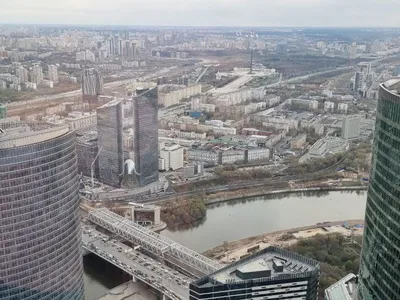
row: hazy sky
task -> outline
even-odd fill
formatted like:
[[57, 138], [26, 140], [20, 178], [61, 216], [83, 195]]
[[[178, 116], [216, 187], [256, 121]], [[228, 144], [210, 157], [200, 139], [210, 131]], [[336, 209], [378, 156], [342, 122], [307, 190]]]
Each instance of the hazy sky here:
[[129, 25], [224, 26], [335, 26], [400, 27], [400, 0], [0, 0], [0, 23], [92, 24], [113, 25]]

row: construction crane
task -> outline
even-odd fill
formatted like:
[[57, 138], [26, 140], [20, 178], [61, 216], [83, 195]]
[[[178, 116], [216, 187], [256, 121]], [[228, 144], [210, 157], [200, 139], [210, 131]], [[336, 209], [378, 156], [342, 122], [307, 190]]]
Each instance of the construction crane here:
[[97, 159], [102, 149], [102, 146], [98, 151], [91, 165], [91, 185], [93, 189], [94, 187], [94, 166]]

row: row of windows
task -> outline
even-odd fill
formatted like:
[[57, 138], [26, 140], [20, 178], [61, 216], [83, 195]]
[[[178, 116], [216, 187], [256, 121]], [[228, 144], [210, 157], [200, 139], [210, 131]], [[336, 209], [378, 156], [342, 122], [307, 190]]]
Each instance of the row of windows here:
[[80, 300], [84, 299], [83, 290], [83, 272], [81, 263], [80, 232], [80, 223], [77, 166], [74, 134], [71, 133], [55, 139], [33, 145], [0, 151], [1, 178], [0, 183], [0, 277], [3, 282], [0, 286], [0, 298], [7, 300], [17, 299], [36, 300]]
[[[37, 165], [38, 158], [44, 161], [55, 154], [61, 153], [74, 152], [75, 154], [75, 147], [76, 143], [70, 139], [62, 144], [58, 144], [51, 141], [43, 142], [49, 145], [42, 151], [38, 150], [38, 144], [31, 145], [24, 150], [25, 151], [20, 151], [20, 147], [9, 149], [4, 149], [0, 150], [0, 164], [4, 167], [8, 167], [13, 164], [20, 164], [24, 165], [27, 164], [33, 166]], [[17, 156], [17, 153], [22, 154]]]
[[[55, 231], [56, 230], [50, 230], [45, 228], [42, 232], [38, 231], [39, 233], [32, 231], [32, 234], [28, 229], [26, 234], [18, 238], [5, 240], [2, 244], [5, 246], [1, 249], [0, 264], [3, 260], [11, 264], [13, 257], [18, 258], [22, 251], [26, 251], [25, 255], [38, 251], [41, 249], [46, 249], [50, 247], [46, 244], [50, 243], [55, 236], [58, 239], [55, 241], [61, 241], [70, 228], [67, 226], [72, 226], [72, 229], [80, 216], [71, 214], [77, 208], [72, 207], [69, 212], [67, 210], [65, 214], [71, 213], [64, 219], [59, 219], [57, 223], [53, 221], [53, 224], [58, 224], [59, 228]], [[5, 257], [2, 255], [6, 255], [11, 253], [11, 257]]]
[[74, 134], [67, 134], [56, 138], [39, 143], [24, 146], [16, 147], [12, 148], [2, 149], [0, 151], [1, 162], [3, 163], [3, 159], [13, 157], [17, 158], [21, 161], [26, 161], [30, 160], [35, 157], [28, 156], [31, 155], [36, 155], [36, 157], [45, 156], [54, 151], [58, 151], [63, 148], [65, 148], [67, 144], [75, 144], [75, 138]]
[[[71, 166], [70, 169], [66, 170], [67, 176], [54, 182], [51, 184], [36, 187], [36, 188], [26, 191], [18, 192], [16, 191], [10, 195], [5, 195], [0, 196], [0, 200], [5, 203], [11, 201], [21, 201], [25, 200], [25, 204], [34, 203], [35, 200], [43, 199], [43, 200], [48, 198], [52, 195], [56, 195], [60, 193], [62, 189], [70, 186], [75, 185], [78, 180], [76, 171], [76, 166]], [[42, 198], [37, 198], [38, 196], [42, 196]], [[70, 172], [67, 171], [70, 170]]]
[[39, 190], [36, 187], [47, 186], [59, 182], [66, 180], [65, 177], [69, 175], [75, 175], [76, 165], [76, 160], [70, 160], [68, 161], [63, 161], [57, 167], [41, 173], [37, 173], [28, 177], [30, 180], [25, 181], [24, 178], [17, 178], [13, 180], [4, 181], [0, 182], [0, 186], [2, 190], [3, 195], [13, 195], [18, 192]]
[[378, 105], [375, 142], [373, 148], [373, 168], [371, 172], [371, 183], [368, 194], [363, 247], [361, 265], [361, 277], [360, 292], [365, 298], [369, 295], [373, 299], [400, 299], [400, 272], [398, 259], [400, 255], [400, 162], [400, 107], [398, 97], [386, 91], [381, 89], [381, 100]]

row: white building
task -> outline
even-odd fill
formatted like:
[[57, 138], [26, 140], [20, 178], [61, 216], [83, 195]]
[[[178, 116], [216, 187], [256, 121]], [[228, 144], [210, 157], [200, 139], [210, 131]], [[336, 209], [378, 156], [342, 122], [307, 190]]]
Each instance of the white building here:
[[79, 112], [77, 111], [73, 111], [75, 112], [70, 112], [66, 118], [65, 119], [65, 123], [69, 125], [72, 131], [73, 130], [74, 130], [88, 127], [97, 124], [97, 119], [96, 112], [86, 113]]
[[87, 49], [85, 51], [81, 51], [76, 53], [76, 61], [88, 61], [95, 62], [95, 54], [91, 51]]
[[29, 78], [29, 74], [28, 70], [21, 66], [20, 66], [16, 68], [16, 74], [18, 77], [20, 81], [20, 83], [27, 82], [28, 82]]
[[357, 115], [352, 115], [344, 117], [342, 124], [342, 132], [341, 134], [342, 138], [346, 140], [359, 138], [360, 136], [360, 125], [361, 121], [359, 116]]
[[56, 65], [48, 65], [48, 76], [49, 80], [54, 82], [58, 82], [58, 70]]
[[[183, 168], [183, 148], [180, 146], [175, 144], [173, 145], [165, 145], [160, 151], [159, 169], [161, 170], [175, 170]], [[161, 169], [160, 168], [161, 165]]]
[[46, 86], [50, 88], [53, 88], [54, 84], [53, 81], [49, 80], [42, 80], [41, 84]]
[[43, 74], [43, 70], [41, 66], [39, 65], [34, 65], [30, 74], [31, 78], [31, 82], [38, 84], [42, 83], [42, 82], [44, 78]]
[[334, 105], [335, 103], [331, 101], [325, 101], [324, 104], [324, 111], [333, 111], [334, 109]]
[[158, 87], [158, 103], [164, 107], [168, 107], [174, 105], [179, 104], [182, 99], [188, 98], [201, 93], [201, 85], [197, 84], [198, 85], [187, 86], [183, 86], [163, 85]]
[[271, 157], [271, 150], [267, 148], [257, 148], [255, 149], [250, 149], [248, 150], [248, 154], [247, 161], [249, 162], [268, 159]]

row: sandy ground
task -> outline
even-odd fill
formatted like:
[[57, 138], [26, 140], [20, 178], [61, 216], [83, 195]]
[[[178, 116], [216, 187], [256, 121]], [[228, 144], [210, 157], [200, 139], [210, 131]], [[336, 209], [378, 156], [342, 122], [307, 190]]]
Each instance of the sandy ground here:
[[320, 234], [339, 233], [348, 236], [352, 235], [352, 230], [341, 226], [346, 222], [353, 231], [353, 235], [362, 235], [363, 231], [363, 228], [354, 228], [355, 225], [363, 224], [364, 220], [348, 220], [348, 221], [343, 221], [320, 224], [298, 228], [263, 234], [264, 235], [255, 236], [221, 245], [207, 251], [203, 254], [216, 259], [222, 263], [228, 263], [239, 260], [242, 257], [251, 253], [250, 248], [257, 248], [253, 251], [258, 251], [270, 246], [275, 246], [282, 247], [291, 245], [303, 238], [308, 238]]

